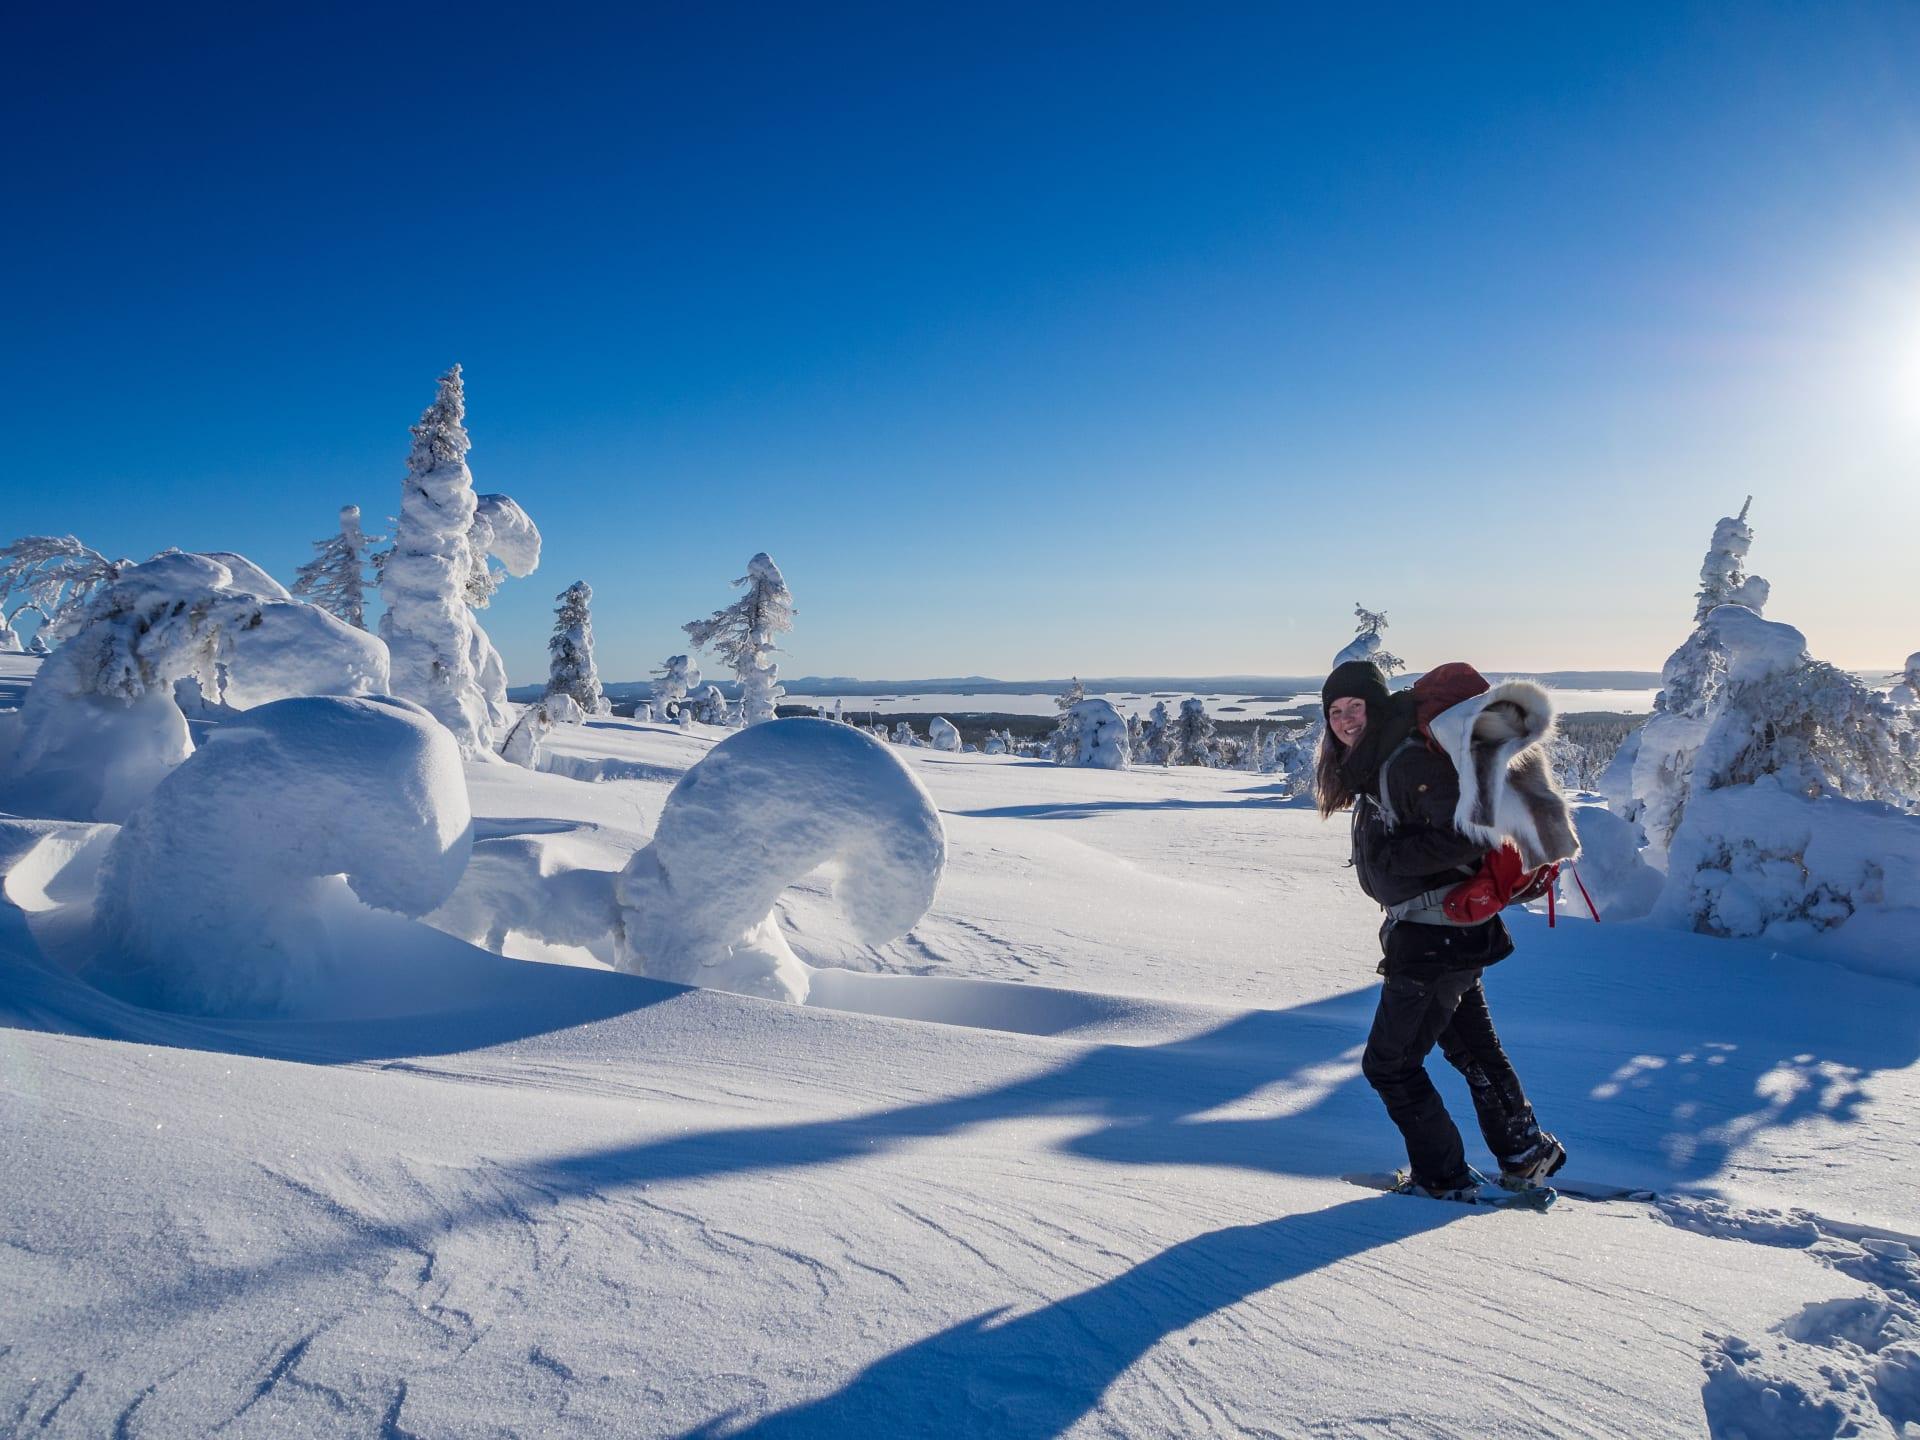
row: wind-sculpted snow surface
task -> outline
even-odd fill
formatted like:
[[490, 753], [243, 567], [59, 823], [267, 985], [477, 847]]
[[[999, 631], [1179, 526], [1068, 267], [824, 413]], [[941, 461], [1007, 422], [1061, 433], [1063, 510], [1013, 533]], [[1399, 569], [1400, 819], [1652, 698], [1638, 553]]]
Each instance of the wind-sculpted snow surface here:
[[295, 695], [386, 693], [388, 680], [387, 650], [379, 641], [315, 607], [285, 598], [286, 592], [244, 559], [169, 551], [122, 572], [93, 596], [73, 633], [44, 664], [19, 717], [17, 741], [0, 788], [0, 803], [20, 813], [53, 818], [118, 821], [193, 749], [183, 715], [172, 697], [176, 683], [193, 680], [204, 698], [240, 710]]
[[756, 725], [728, 738], [681, 778], [669, 795], [652, 843], [635, 855], [616, 884], [625, 927], [618, 954], [621, 968], [655, 978], [799, 1002], [808, 996], [807, 972], [782, 935], [772, 909], [784, 889], [825, 865], [837, 868], [836, 896], [861, 943], [878, 946], [906, 934], [930, 908], [944, 867], [947, 841], [938, 810], [921, 782], [883, 743], [850, 726], [807, 717]]
[[206, 1014], [264, 1014], [325, 982], [330, 950], [324, 913], [342, 880], [364, 904], [410, 916], [424, 915], [448, 899], [466, 866], [471, 843], [470, 809], [458, 750], [449, 733], [418, 705], [384, 698], [307, 697], [278, 701], [221, 724], [207, 744], [166, 778], [121, 830], [102, 866], [97, 924], [102, 957], [96, 979], [125, 997], [158, 1008]]

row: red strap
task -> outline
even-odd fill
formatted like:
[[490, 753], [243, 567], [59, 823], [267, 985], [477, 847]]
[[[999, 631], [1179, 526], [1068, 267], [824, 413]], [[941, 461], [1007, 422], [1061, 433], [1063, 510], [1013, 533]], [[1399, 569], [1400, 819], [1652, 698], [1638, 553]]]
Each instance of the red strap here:
[[1588, 906], [1595, 924], [1600, 923], [1598, 912], [1577, 872], [1572, 865], [1568, 864], [1566, 868], [1572, 874], [1584, 900]]
[[1556, 924], [1556, 913], [1555, 894], [1557, 886], [1549, 884], [1546, 893], [1549, 922], [1550, 928], [1554, 928]]

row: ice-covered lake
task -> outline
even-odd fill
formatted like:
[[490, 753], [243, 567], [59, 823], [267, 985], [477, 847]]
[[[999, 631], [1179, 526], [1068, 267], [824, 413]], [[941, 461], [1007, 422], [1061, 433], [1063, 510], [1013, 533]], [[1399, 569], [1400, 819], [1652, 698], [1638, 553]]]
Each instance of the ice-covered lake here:
[[[815, 705], [831, 713], [837, 700], [850, 713], [966, 714], [991, 713], [1046, 716], [1057, 712], [1056, 695], [1051, 692], [959, 694], [902, 692], [896, 695], [792, 696], [787, 703]], [[1258, 720], [1289, 715], [1302, 705], [1318, 705], [1318, 693], [1305, 692], [1291, 695], [1185, 691], [1157, 691], [1149, 692], [1094, 692], [1113, 703], [1122, 713], [1148, 713], [1160, 699], [1175, 709], [1180, 701], [1196, 695], [1205, 701], [1209, 712], [1221, 718]], [[1650, 713], [1656, 690], [1562, 689], [1555, 692], [1562, 712]]]

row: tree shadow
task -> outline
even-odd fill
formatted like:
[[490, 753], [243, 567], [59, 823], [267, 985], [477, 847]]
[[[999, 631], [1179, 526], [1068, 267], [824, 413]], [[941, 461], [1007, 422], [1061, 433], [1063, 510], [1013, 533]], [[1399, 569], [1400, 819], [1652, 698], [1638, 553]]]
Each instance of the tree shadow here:
[[737, 1427], [732, 1412], [685, 1433], [682, 1440], [737, 1436], [771, 1440], [835, 1440], [847, 1436], [985, 1436], [1030, 1440], [1062, 1434], [1095, 1407], [1113, 1383], [1153, 1346], [1176, 1332], [1276, 1285], [1366, 1252], [1480, 1213], [1465, 1206], [1355, 1199], [1323, 1209], [1213, 1230], [1176, 1243], [1109, 1280], [1008, 1320], [1005, 1308], [989, 1310], [885, 1355], [830, 1393]]

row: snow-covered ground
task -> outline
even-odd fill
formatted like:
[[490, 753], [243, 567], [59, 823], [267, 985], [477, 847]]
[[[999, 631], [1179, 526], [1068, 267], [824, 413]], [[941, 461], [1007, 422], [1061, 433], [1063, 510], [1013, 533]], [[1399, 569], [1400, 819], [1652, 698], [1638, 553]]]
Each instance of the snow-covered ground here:
[[[1659, 1196], [1512, 1215], [1374, 1194], [1338, 1177], [1397, 1164], [1398, 1140], [1357, 1070], [1373, 999], [1376, 915], [1344, 871], [1345, 825], [1279, 802], [1261, 776], [1200, 770], [1087, 770], [927, 750], [901, 751], [944, 814], [949, 866], [932, 911], [903, 941], [863, 948], [819, 877], [787, 892], [777, 910], [795, 954], [816, 968], [806, 1007], [613, 974], [583, 948], [508, 937], [505, 957], [339, 895], [325, 925], [358, 978], [273, 1020], [194, 1020], [130, 1007], [76, 978], [94, 866], [111, 827], [0, 819], [0, 1134], [0, 1433], [64, 1435], [1473, 1436], [1892, 1435], [1920, 1419], [1920, 1265], [1916, 1265], [1920, 988], [1686, 933], [1520, 916], [1518, 953], [1487, 976], [1494, 1010], [1540, 1112], [1574, 1152], [1568, 1175], [1659, 1190]], [[727, 732], [599, 719], [553, 732], [543, 772], [469, 763], [476, 860], [615, 870], [651, 838], [672, 782]], [[5, 657], [0, 706], [23, 684], [32, 662]], [[1462, 1119], [1465, 1090], [1449, 1071], [1438, 1079]]]

